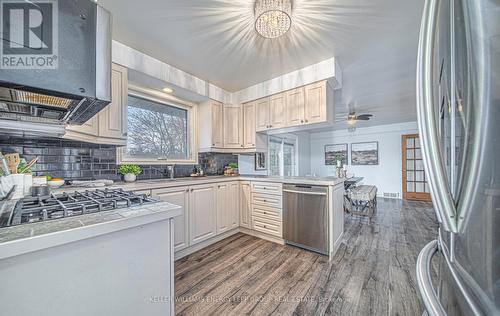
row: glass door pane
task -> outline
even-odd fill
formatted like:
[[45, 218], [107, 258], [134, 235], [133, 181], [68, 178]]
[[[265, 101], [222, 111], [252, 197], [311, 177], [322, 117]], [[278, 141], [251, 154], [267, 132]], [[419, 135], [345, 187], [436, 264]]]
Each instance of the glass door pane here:
[[291, 176], [295, 175], [295, 148], [294, 144], [284, 142], [283, 147], [283, 156], [284, 176]]

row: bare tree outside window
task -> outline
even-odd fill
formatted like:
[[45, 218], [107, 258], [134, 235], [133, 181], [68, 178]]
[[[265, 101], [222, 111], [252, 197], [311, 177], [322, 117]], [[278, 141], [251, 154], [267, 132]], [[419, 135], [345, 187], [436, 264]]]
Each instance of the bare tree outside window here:
[[128, 123], [127, 156], [134, 157], [172, 159], [187, 159], [189, 151], [188, 128], [188, 111], [184, 109], [130, 95], [128, 96]]

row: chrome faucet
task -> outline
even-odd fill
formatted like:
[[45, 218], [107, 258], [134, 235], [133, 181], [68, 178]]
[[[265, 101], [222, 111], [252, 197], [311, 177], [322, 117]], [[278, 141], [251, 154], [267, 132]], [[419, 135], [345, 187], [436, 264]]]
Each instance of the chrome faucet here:
[[172, 181], [174, 178], [174, 166], [176, 165], [168, 165], [167, 168], [167, 170], [169, 174], [169, 177]]

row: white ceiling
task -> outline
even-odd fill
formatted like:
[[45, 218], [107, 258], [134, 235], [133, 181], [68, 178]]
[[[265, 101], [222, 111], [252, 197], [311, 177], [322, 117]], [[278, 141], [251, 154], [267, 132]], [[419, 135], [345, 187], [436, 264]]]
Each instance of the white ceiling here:
[[357, 114], [368, 112], [374, 114], [373, 120], [359, 125], [375, 125], [416, 120], [415, 101], [415, 77], [417, 44], [423, 1], [409, 0], [293, 0], [293, 26], [286, 36], [277, 40], [266, 40], [257, 35], [253, 28], [253, 0], [98, 0], [100, 4], [112, 12], [114, 24], [114, 39], [227, 90], [233, 92], [332, 57], [337, 57], [343, 72], [343, 89], [338, 91], [336, 108], [339, 116], [345, 115], [349, 104], [354, 105]]

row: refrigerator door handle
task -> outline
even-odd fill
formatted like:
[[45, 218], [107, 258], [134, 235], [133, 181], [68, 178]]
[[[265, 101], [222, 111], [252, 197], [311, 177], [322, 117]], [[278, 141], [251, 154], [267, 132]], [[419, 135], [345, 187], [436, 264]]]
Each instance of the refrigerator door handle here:
[[430, 185], [437, 216], [444, 229], [451, 232], [457, 233], [456, 212], [453, 200], [447, 180], [440, 147], [439, 135], [436, 124], [436, 115], [433, 105], [433, 74], [432, 70], [434, 45], [438, 15], [438, 8], [439, 0], [426, 0], [422, 19], [419, 39], [417, 63], [417, 110], [422, 151], [424, 165], [428, 176], [428, 182]]
[[443, 307], [440, 302], [432, 283], [431, 274], [431, 262], [433, 257], [438, 251], [438, 240], [433, 240], [424, 247], [419, 254], [416, 266], [416, 277], [419, 290], [426, 309], [427, 315], [432, 316], [445, 316], [447, 315]]

